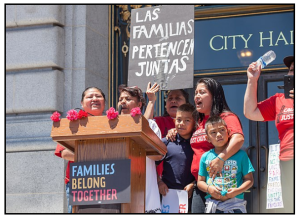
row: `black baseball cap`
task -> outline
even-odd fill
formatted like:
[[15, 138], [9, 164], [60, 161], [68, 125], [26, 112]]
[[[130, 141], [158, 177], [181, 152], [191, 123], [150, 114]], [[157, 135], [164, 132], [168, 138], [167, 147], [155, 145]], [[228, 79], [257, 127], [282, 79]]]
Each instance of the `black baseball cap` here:
[[285, 65], [289, 68], [290, 68], [291, 63], [294, 62], [294, 56], [288, 56], [284, 58], [283, 61]]

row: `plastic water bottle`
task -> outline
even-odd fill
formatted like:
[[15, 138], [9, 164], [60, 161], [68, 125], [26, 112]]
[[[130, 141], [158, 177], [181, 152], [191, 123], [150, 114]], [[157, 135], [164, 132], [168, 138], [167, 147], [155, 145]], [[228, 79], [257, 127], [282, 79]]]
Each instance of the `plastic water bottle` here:
[[260, 65], [262, 70], [264, 68], [273, 61], [275, 60], [276, 56], [275, 52], [271, 50], [267, 52], [256, 61], [256, 67], [254, 67], [255, 72], [259, 67]]

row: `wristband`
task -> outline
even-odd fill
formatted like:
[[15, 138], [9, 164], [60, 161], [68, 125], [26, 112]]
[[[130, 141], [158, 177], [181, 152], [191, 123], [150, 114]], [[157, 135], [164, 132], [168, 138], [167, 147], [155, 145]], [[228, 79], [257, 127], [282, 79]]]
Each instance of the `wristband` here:
[[219, 156], [217, 156], [218, 158], [224, 162], [226, 161]]
[[207, 193], [209, 193], [208, 190], [210, 186], [209, 184], [207, 188]]

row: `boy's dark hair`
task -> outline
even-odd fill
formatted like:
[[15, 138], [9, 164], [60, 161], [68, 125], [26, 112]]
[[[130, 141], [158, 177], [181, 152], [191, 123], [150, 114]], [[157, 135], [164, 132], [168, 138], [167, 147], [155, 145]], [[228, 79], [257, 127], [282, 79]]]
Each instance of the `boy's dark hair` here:
[[182, 112], [189, 112], [193, 115], [192, 116], [196, 123], [197, 119], [196, 120], [197, 116], [197, 111], [196, 111], [194, 106], [189, 103], [185, 103], [187, 104], [182, 104], [182, 105], [178, 107], [177, 112], [179, 111]]
[[225, 121], [219, 116], [212, 116], [210, 117], [209, 117], [205, 124], [205, 130], [206, 134], [208, 134], [207, 129], [208, 131], [208, 125], [212, 124], [211, 125], [218, 123], [222, 123], [227, 129], [227, 125]]

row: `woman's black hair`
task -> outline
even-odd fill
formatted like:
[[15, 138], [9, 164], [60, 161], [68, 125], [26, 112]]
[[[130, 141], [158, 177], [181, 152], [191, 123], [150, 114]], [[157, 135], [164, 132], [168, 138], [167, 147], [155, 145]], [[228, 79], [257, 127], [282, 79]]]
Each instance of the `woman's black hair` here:
[[[221, 84], [217, 81], [215, 79], [209, 78], [202, 78], [198, 80], [197, 83], [196, 87], [201, 83], [205, 84], [206, 88], [208, 89], [211, 94], [213, 99], [212, 104], [211, 110], [210, 112], [210, 116], [220, 116], [221, 113], [226, 112], [232, 112], [227, 104], [223, 88]], [[200, 117], [200, 122], [204, 119], [205, 115], [205, 114], [202, 113], [198, 113]]]
[[[189, 96], [188, 92], [187, 92], [183, 89], [178, 89], [182, 94], [184, 96], [186, 103], [189, 103]], [[171, 91], [167, 91], [165, 95], [165, 101], [166, 101], [169, 95], [172, 91], [177, 91], [175, 90], [169, 90]], [[167, 111], [168, 110], [165, 110], [163, 115], [164, 117], [169, 116], [170, 116]]]
[[120, 93], [124, 92], [125, 91], [129, 93], [132, 97], [137, 97], [138, 102], [142, 102], [141, 111], [143, 111], [143, 109], [146, 103], [146, 101], [141, 90], [141, 89], [136, 86], [132, 87], [126, 87], [122, 89]]
[[82, 96], [81, 102], [82, 102], [86, 94], [85, 92], [90, 89], [97, 89], [102, 95], [105, 101], [105, 94], [104, 93], [100, 88], [96, 87], [89, 87], [87, 88], [83, 91]]

